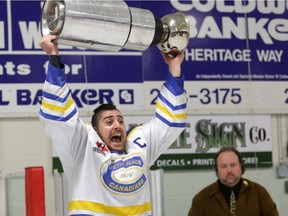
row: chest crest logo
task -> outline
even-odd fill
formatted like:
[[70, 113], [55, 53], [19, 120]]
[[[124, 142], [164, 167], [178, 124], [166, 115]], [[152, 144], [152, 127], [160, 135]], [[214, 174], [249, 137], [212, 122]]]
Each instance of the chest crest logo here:
[[144, 186], [147, 180], [147, 178], [144, 173], [144, 163], [142, 158], [138, 155], [133, 155], [126, 158], [121, 158], [121, 156], [114, 160], [113, 161], [109, 160], [102, 166], [101, 171], [101, 177], [102, 182], [105, 186], [110, 192], [122, 195], [128, 195], [132, 193], [136, 193], [140, 191]]

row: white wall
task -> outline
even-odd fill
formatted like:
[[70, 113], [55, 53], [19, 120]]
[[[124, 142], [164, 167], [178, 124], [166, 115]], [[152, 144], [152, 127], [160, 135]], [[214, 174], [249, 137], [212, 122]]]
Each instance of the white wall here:
[[[44, 134], [39, 121], [37, 117], [29, 118], [4, 118], [0, 119], [0, 169], [1, 173], [0, 180], [0, 216], [6, 216], [5, 178], [12, 173], [25, 172], [25, 167], [34, 166], [43, 166], [45, 171], [46, 213], [47, 216], [55, 216], [54, 191], [54, 185], [52, 171], [52, 149], [50, 141]], [[191, 204], [192, 197], [201, 189], [205, 186], [216, 180], [214, 171], [205, 170], [199, 171], [164, 171], [164, 184], [165, 216], [178, 216], [187, 215]], [[276, 175], [276, 167], [271, 168], [259, 169], [248, 169], [243, 176], [261, 184], [267, 188], [278, 207], [281, 216], [286, 216], [288, 211], [287, 202], [288, 204], [288, 194], [285, 194], [284, 187], [284, 181], [288, 181], [288, 178], [282, 179], [278, 179]], [[279, 134], [278, 126], [275, 115], [272, 119], [273, 139], [273, 161], [276, 166], [279, 161], [279, 152], [285, 148], [287, 137], [287, 127], [282, 135], [283, 140], [278, 138]], [[283, 143], [279, 150], [278, 143]]]
[[25, 172], [25, 167], [36, 166], [43, 166], [45, 171], [45, 185], [46, 207], [46, 215], [51, 216], [55, 215], [54, 194], [54, 186], [52, 172], [52, 148], [49, 139], [44, 135], [38, 118], [4, 119], [0, 119], [0, 157], [2, 173], [0, 180], [0, 216], [6, 216], [5, 178], [10, 174], [14, 173]]

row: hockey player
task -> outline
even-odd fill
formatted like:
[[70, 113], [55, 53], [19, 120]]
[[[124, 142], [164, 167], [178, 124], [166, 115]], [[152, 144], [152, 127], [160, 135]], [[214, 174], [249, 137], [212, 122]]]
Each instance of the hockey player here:
[[136, 127], [126, 136], [126, 130], [123, 116], [116, 106], [111, 104], [104, 104], [95, 109], [90, 126], [83, 122], [78, 116], [76, 106], [67, 84], [63, 65], [60, 58], [57, 43], [52, 43], [57, 37], [50, 35], [43, 37], [39, 44], [49, 57], [48, 71], [44, 85], [42, 105], [39, 114], [40, 119], [44, 126], [45, 133], [51, 138], [55, 152], [59, 157], [71, 185], [71, 192], [69, 200], [69, 216], [92, 216], [117, 215], [122, 216], [139, 215], [152, 215], [150, 196], [150, 190], [148, 178], [149, 168], [155, 161], [178, 137], [185, 127], [186, 117], [186, 98], [183, 87], [185, 78], [181, 74], [181, 67], [184, 57], [183, 52], [172, 58], [166, 54], [162, 53], [164, 60], [168, 66], [169, 70], [166, 81], [162, 87], [157, 101], [155, 115], [148, 122]]

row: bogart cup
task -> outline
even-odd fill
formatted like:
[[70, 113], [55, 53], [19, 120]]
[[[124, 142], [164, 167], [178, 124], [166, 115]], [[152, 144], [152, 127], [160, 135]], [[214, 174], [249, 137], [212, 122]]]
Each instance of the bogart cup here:
[[172, 54], [184, 51], [189, 41], [189, 20], [183, 13], [179, 12], [167, 15], [160, 19], [153, 15], [151, 11], [128, 6], [123, 0], [46, 0], [43, 5], [41, 19], [41, 31], [42, 35], [56, 35], [58, 43], [60, 44], [102, 51], [119, 51], [123, 49], [142, 51], [156, 44], [161, 51]]

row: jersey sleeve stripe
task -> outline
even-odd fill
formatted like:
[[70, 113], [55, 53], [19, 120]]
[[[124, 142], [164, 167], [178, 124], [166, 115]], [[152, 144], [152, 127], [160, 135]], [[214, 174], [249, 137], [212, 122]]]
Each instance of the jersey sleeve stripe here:
[[67, 115], [65, 116], [58, 116], [46, 113], [45, 113], [41, 108], [39, 112], [40, 116], [41, 116], [46, 119], [58, 121], [66, 122], [74, 116], [77, 112], [76, 107], [74, 110]]
[[43, 97], [49, 98], [50, 99], [62, 101], [66, 100], [66, 98], [70, 96], [71, 91], [68, 87], [67, 85], [62, 86], [62, 87], [55, 85], [54, 84], [47, 81], [45, 81], [43, 91]]
[[[157, 102], [156, 105], [157, 108], [162, 111], [162, 113], [166, 114], [168, 116], [173, 119], [185, 118], [188, 116], [184, 113], [176, 114], [174, 114], [170, 112], [166, 109], [164, 108], [166, 107], [161, 106], [160, 103]], [[177, 110], [177, 107], [176, 108]]]
[[[169, 102], [169, 100], [167, 100], [161, 93], [158, 98], [159, 99], [166, 105], [172, 110], [174, 111], [184, 109], [186, 108], [186, 102], [182, 103], [184, 104], [176, 105], [176, 106]], [[157, 103], [160, 103], [159, 100], [158, 101]]]
[[162, 121], [162, 122], [171, 127], [174, 127], [183, 128], [187, 125], [186, 124], [185, 122], [179, 122], [181, 123], [175, 122], [171, 122], [166, 119], [160, 115], [161, 114], [156, 113], [156, 117]]
[[47, 103], [44, 101], [42, 101], [42, 104], [43, 108], [49, 109], [53, 111], [61, 113], [65, 113], [74, 103], [74, 101], [71, 97], [70, 100], [67, 102], [65, 106], [58, 106], [53, 104]]
[[54, 101], [57, 101], [62, 103], [65, 102], [70, 95], [69, 93], [65, 95], [63, 96], [65, 97], [60, 97], [57, 95], [52, 94], [45, 91], [43, 91], [42, 97], [45, 98], [50, 99]]

